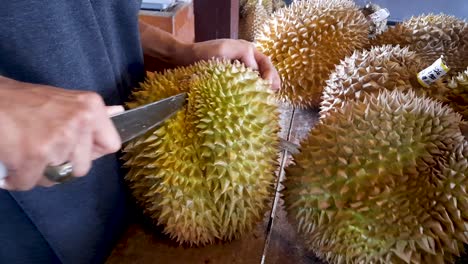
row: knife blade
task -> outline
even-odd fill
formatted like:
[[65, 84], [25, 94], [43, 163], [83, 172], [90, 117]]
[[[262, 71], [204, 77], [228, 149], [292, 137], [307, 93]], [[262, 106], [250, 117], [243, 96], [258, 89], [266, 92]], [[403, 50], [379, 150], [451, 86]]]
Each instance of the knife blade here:
[[122, 143], [125, 143], [141, 135], [164, 122], [167, 119], [177, 112], [185, 103], [187, 94], [185, 92], [180, 94], [166, 98], [162, 100], [145, 105], [111, 116], [111, 118], [121, 138]]
[[[122, 143], [125, 143], [145, 133], [159, 125], [176, 113], [185, 103], [187, 95], [186, 93], [182, 93], [145, 105], [111, 116], [111, 119], [121, 138]], [[54, 182], [62, 182], [72, 178], [72, 165], [68, 162], [57, 166], [47, 166], [43, 174], [50, 180]]]

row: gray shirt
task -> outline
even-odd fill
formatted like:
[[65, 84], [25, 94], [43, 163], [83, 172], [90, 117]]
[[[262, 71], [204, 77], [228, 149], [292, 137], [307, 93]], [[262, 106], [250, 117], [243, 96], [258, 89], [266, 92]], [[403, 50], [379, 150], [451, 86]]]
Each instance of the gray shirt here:
[[[102, 95], [107, 104], [120, 104], [125, 101], [131, 87], [136, 87], [143, 74], [142, 53], [139, 40], [137, 17], [141, 2], [133, 0], [67, 0], [63, 1], [16, 0], [2, 2], [0, 9], [0, 75], [26, 82], [51, 85], [68, 89], [75, 89], [95, 91]], [[109, 253], [116, 239], [125, 226], [125, 219], [128, 214], [126, 190], [119, 161], [116, 155], [109, 155], [94, 162], [93, 168], [88, 176], [50, 188], [39, 188], [26, 192], [14, 192], [0, 191], [0, 263], [101, 263]]]

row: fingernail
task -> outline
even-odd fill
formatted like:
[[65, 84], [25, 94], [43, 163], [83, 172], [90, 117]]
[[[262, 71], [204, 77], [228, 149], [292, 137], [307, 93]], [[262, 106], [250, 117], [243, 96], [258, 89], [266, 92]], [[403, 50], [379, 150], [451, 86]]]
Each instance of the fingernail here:
[[5, 184], [6, 185], [5, 179], [0, 179], [0, 189], [6, 189], [5, 186], [6, 188]]
[[0, 179], [2, 180], [6, 178], [7, 176], [7, 170], [5, 165], [0, 161]]

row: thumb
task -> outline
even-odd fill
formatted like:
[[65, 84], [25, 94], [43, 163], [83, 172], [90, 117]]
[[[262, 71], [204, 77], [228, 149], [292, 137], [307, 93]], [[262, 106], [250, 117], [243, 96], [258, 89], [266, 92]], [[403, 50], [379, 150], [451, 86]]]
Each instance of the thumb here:
[[121, 105], [114, 105], [112, 106], [106, 106], [107, 113], [110, 117], [111, 116], [121, 113], [125, 111], [124, 107]]

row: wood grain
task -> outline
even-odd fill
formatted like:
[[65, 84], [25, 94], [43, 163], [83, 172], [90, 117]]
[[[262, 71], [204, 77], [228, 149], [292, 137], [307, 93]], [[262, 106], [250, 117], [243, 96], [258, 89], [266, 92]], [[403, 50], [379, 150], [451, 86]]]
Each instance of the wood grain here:
[[[108, 264], [133, 263], [137, 264], [156, 263], [201, 263], [206, 264], [223, 263], [234, 263], [257, 264], [261, 262], [268, 230], [268, 226], [271, 226], [271, 212], [273, 200], [265, 215], [264, 221], [258, 224], [254, 230], [241, 239], [230, 242], [203, 247], [193, 248], [180, 246], [172, 241], [165, 235], [160, 230], [156, 230], [146, 223], [143, 218], [137, 217], [130, 227], [125, 233], [111, 254], [106, 263]], [[280, 106], [280, 136], [286, 138], [290, 130], [293, 110], [286, 106]], [[282, 150], [278, 157], [281, 162], [284, 153]], [[277, 179], [280, 170], [278, 169], [277, 174]]]
[[[302, 242], [296, 233], [293, 227], [288, 220], [286, 212], [284, 209], [284, 203], [282, 199], [279, 199], [275, 207], [272, 211], [275, 212], [273, 225], [267, 238], [268, 244], [265, 250], [263, 263], [270, 264], [283, 263], [306, 264], [320, 264], [322, 263], [313, 253], [309, 252], [302, 246]], [[299, 144], [301, 140], [308, 136], [309, 131], [311, 130], [318, 120], [318, 111], [313, 109], [295, 109], [288, 140], [294, 143]], [[281, 183], [284, 179], [284, 170], [292, 161], [292, 157], [288, 155], [285, 163], [281, 169], [280, 179]], [[277, 196], [279, 196], [283, 187], [280, 183], [277, 190]]]

